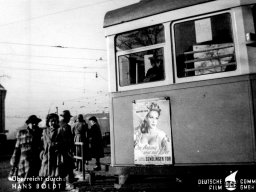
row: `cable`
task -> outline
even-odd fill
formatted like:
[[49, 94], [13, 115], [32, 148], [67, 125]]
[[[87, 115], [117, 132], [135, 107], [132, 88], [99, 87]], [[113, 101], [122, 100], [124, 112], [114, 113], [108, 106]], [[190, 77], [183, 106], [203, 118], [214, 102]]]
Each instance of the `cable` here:
[[0, 25], [0, 27], [2, 27], [18, 23], [23, 22], [27, 22], [32, 20], [39, 19], [41, 18], [50, 16], [58, 14], [67, 12], [83, 8], [96, 5], [101, 4], [108, 2], [110, 1], [108, 0], [104, 0], [106, 1], [102, 1], [97, 3], [88, 4], [83, 6], [73, 8], [60, 11], [59, 11], [52, 13], [48, 14], [35, 17], [33, 17], [26, 19], [16, 21]]
[[[96, 74], [96, 75], [100, 73], [96, 72], [92, 72], [82, 71], [68, 71], [60, 70], [62, 71], [57, 70], [53, 70], [41, 69], [25, 68], [16, 68], [10, 67], [0, 66], [0, 68], [5, 68], [15, 70], [22, 70], [33, 71], [48, 72], [53, 72], [68, 73], [82, 73], [80, 74], [88, 73], [86, 74], [91, 73]], [[103, 80], [107, 81], [107, 79], [106, 79], [100, 75], [99, 75]]]
[[40, 69], [26, 68], [16, 68], [10, 67], [0, 66], [0, 68], [4, 68], [16, 70], [23, 70], [34, 71], [38, 71], [43, 72], [41, 71], [54, 72], [59, 72], [63, 73], [61, 72], [72, 73], [95, 73], [96, 75], [96, 72], [92, 72], [78, 71], [67, 71], [61, 70], [63, 71], [55, 70]]
[[93, 51], [106, 51], [106, 49], [90, 48], [86, 48], [80, 47], [82, 48], [76, 47], [60, 46], [61, 45], [55, 46], [49, 45], [39, 44], [35, 44], [21, 43], [5, 42], [0, 42], [0, 44], [4, 44], [19, 45], [30, 46], [45, 47], [56, 48], [60, 48], [75, 49], [81, 49]]
[[[90, 58], [82, 58], [66, 57], [61, 57], [51, 56], [47, 56], [31, 55], [16, 54], [6, 53], [0, 53], [0, 55], [7, 55], [16, 56], [31, 57], [47, 58], [62, 59], [66, 59], [81, 60], [86, 60], [99, 61], [99, 60]], [[100, 61], [105, 61], [107, 60], [101, 59], [100, 60]]]
[[[97, 68], [100, 69], [104, 69], [108, 66], [97, 67], [93, 67], [89, 66], [80, 67], [71, 65], [59, 65], [47, 63], [35, 62], [29, 62], [30, 64], [43, 65], [55, 66], [60, 67], [65, 67], [72, 68], [83, 69], [87, 68], [85, 69], [93, 69]], [[28, 64], [28, 62], [24, 61], [10, 60], [6, 60], [6, 62], [17, 63], [24, 63]]]

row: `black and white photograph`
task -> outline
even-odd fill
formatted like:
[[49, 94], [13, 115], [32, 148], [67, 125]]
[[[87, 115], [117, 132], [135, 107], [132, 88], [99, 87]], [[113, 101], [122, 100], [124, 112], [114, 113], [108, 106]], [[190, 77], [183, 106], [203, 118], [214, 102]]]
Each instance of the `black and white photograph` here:
[[0, 188], [0, 192], [161, 192], [169, 191], [208, 192], [249, 192], [256, 191], [256, 0], [14, 0], [0, 0]]

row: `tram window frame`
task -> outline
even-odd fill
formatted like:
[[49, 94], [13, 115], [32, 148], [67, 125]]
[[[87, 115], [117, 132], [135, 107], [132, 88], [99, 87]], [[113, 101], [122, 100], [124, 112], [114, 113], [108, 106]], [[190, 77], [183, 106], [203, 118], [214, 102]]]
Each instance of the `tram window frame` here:
[[256, 31], [256, 5], [253, 5], [251, 9], [252, 11], [253, 22], [255, 31]]
[[[166, 42], [165, 31], [165, 26], [162, 24], [154, 25], [118, 34], [115, 37], [115, 45], [117, 76], [117, 85], [119, 90], [129, 90], [142, 88], [151, 87], [159, 85], [163, 85], [163, 83], [166, 79], [166, 71], [164, 55], [165, 46]], [[151, 41], [152, 44], [148, 44], [141, 46], [136, 45], [130, 48], [118, 49], [117, 42], [118, 38], [122, 35], [127, 38], [130, 34], [142, 31], [142, 30], [147, 31], [153, 30], [154, 26], [155, 28], [159, 27], [160, 31], [160, 37], [154, 37], [155, 39], [155, 43]], [[146, 78], [148, 70], [153, 67], [152, 62], [158, 62], [154, 65], [160, 66], [159, 71], [161, 75], [154, 79], [149, 80], [149, 78]], [[128, 71], [124, 71], [125, 66], [125, 62], [120, 62], [123, 57], [129, 57], [126, 69]], [[129, 76], [126, 81], [123, 76], [125, 72], [128, 74], [132, 72], [134, 74], [128, 75]], [[151, 34], [144, 34], [148, 36], [148, 39]], [[133, 78], [136, 80], [131, 80], [128, 78]], [[136, 75], [136, 78], [132, 77]], [[134, 70], [132, 71], [132, 67]]]
[[[227, 73], [232, 73], [237, 72], [238, 65], [237, 60], [237, 56], [236, 52], [235, 41], [234, 28], [232, 20], [233, 20], [232, 15], [230, 11], [224, 11], [216, 13], [203, 15], [187, 19], [184, 19], [173, 22], [170, 25], [173, 48], [174, 73], [176, 82], [186, 82], [189, 80], [201, 80], [220, 77], [224, 76], [228, 76]], [[177, 37], [175, 33], [175, 28], [177, 25], [187, 23], [193, 24], [193, 31], [194, 39], [190, 40], [192, 43], [194, 40], [194, 43], [189, 44], [191, 50], [181, 51], [181, 55], [190, 54], [190, 57], [186, 63], [192, 63], [192, 67], [185, 69], [185, 59], [184, 62], [179, 62], [178, 59], [177, 46], [179, 46], [177, 42]], [[213, 18], [220, 17], [223, 15], [227, 15], [228, 20], [226, 20], [229, 24], [225, 30], [229, 31], [229, 35], [230, 42], [225, 42], [224, 38], [220, 39], [215, 38], [221, 36], [217, 33], [219, 29], [215, 29], [218, 23], [213, 23]], [[206, 25], [206, 32], [208, 26], [211, 30], [210, 32], [212, 36], [206, 35], [203, 37], [198, 37], [196, 33], [200, 33], [200, 29], [196, 29], [195, 25], [196, 21], [199, 21], [199, 26], [202, 20], [202, 25]], [[206, 65], [206, 68], [200, 67], [200, 63], [202, 65]], [[186, 32], [185, 33], [192, 30], [182, 30]], [[219, 59], [217, 62], [212, 62], [212, 61]], [[196, 61], [198, 68], [195, 67]], [[210, 71], [213, 68], [215, 72]], [[188, 72], [186, 76], [184, 72]], [[218, 51], [220, 51], [220, 56], [218, 52]], [[208, 66], [210, 63], [212, 66]], [[198, 72], [196, 75], [196, 70]], [[212, 30], [216, 30], [215, 32]], [[197, 40], [197, 38], [201, 40]], [[225, 57], [225, 55], [229, 55]], [[183, 66], [179, 65], [182, 64]]]

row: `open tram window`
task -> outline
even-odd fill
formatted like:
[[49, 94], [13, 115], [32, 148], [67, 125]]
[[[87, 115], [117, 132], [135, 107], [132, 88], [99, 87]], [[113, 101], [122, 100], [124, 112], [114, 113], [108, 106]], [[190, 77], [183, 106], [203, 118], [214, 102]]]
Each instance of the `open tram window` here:
[[163, 25], [157, 25], [132, 31], [117, 35], [115, 39], [116, 52], [117, 56], [118, 67], [119, 77], [119, 86], [126, 86], [158, 81], [164, 80], [165, 76], [163, 52], [164, 42], [164, 29]]
[[229, 13], [225, 13], [217, 15], [193, 20], [179, 22], [174, 25], [174, 33], [175, 51], [176, 63], [177, 77], [180, 78], [184, 77], [204, 75], [216, 73], [236, 70], [235, 49], [234, 45], [232, 32], [231, 17]]

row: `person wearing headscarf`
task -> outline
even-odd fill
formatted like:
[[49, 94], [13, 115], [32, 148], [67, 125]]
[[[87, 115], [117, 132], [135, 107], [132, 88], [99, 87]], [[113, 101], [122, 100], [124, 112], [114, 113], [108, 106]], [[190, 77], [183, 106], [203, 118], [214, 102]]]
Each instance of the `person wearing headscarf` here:
[[12, 167], [12, 171], [17, 170], [16, 174], [12, 180], [18, 180], [19, 187], [17, 188], [22, 192], [34, 190], [36, 183], [35, 181], [30, 181], [29, 178], [38, 177], [41, 163], [40, 156], [40, 152], [42, 148], [41, 138], [42, 132], [38, 125], [42, 120], [35, 115], [30, 115], [26, 121], [26, 128], [21, 128], [23, 129], [18, 130], [16, 137], [16, 142], [14, 151], [10, 161]]
[[95, 171], [97, 171], [101, 170], [101, 167], [100, 158], [102, 158], [104, 157], [104, 153], [103, 142], [102, 136], [99, 124], [98, 123], [97, 118], [94, 116], [93, 116], [89, 118], [90, 128], [89, 134], [89, 138], [91, 146], [91, 157], [96, 159], [96, 165], [94, 168]]

